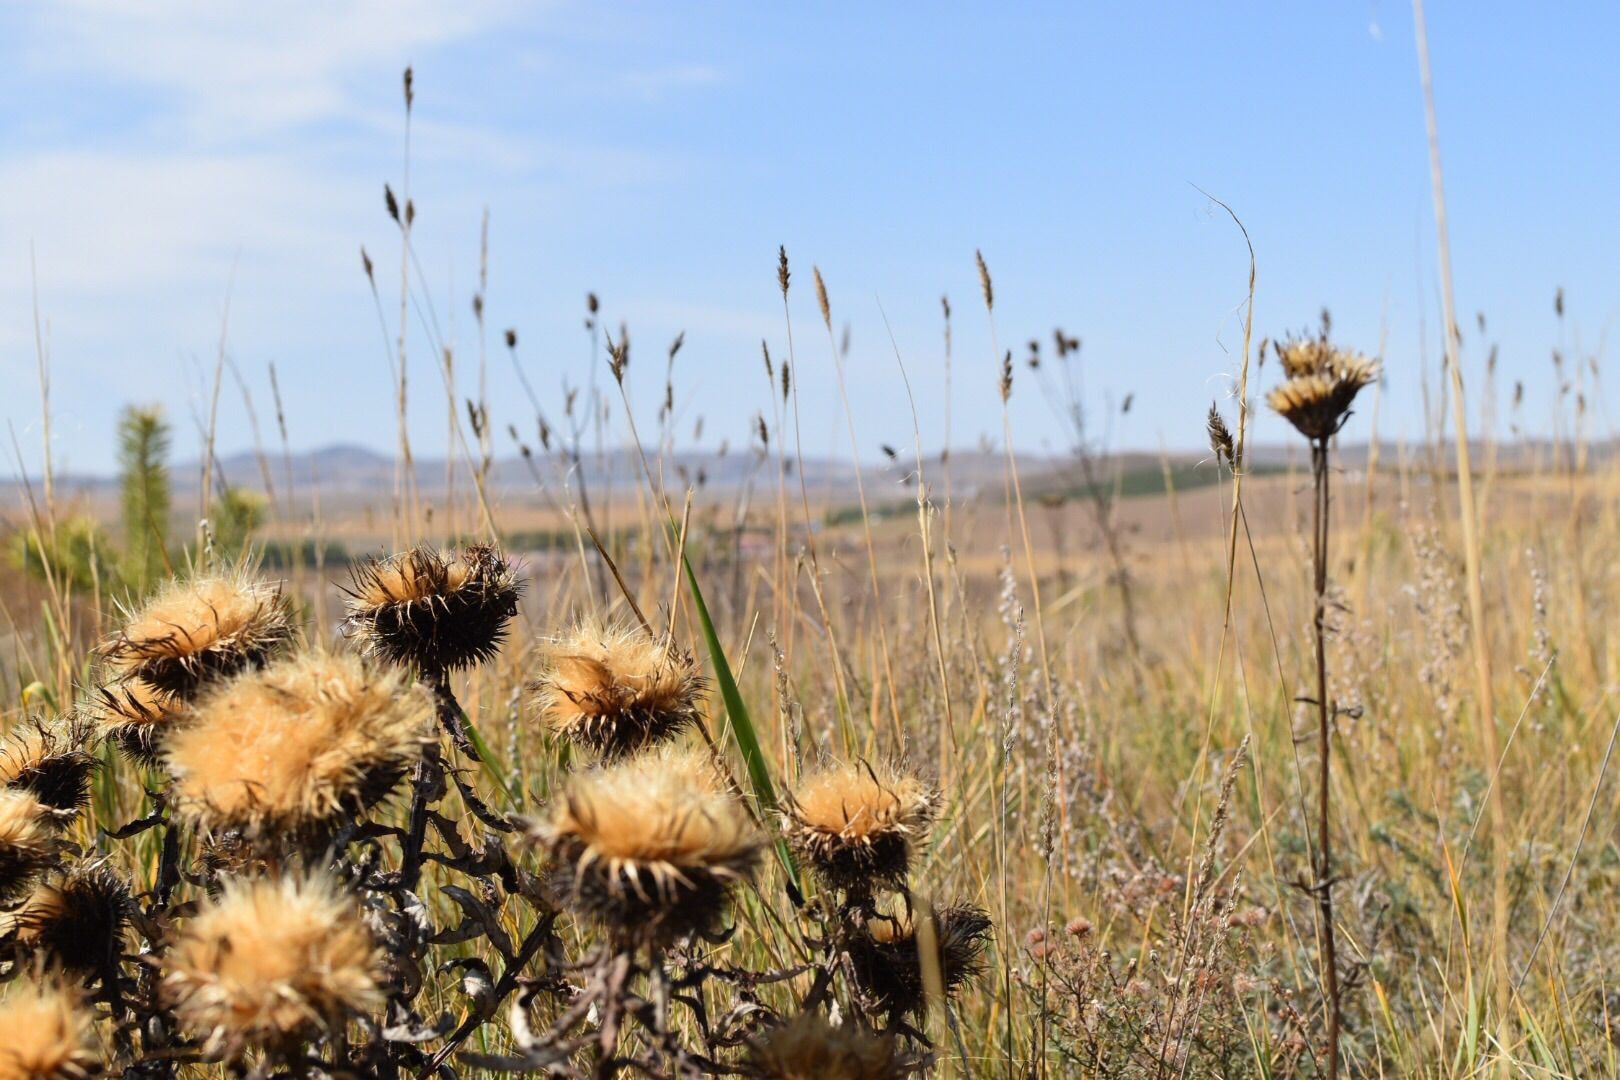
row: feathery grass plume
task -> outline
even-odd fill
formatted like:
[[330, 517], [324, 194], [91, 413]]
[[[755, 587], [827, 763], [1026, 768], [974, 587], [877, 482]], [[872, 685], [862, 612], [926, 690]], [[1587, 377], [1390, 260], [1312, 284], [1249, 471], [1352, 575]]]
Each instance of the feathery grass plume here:
[[305, 876], [227, 881], [220, 897], [186, 923], [163, 960], [162, 992], [183, 1030], [204, 1041], [205, 1054], [236, 1060], [248, 1049], [289, 1050], [344, 1024], [349, 1017], [381, 1008], [383, 957], [365, 925], [357, 902], [327, 873]]
[[39, 882], [11, 916], [18, 943], [43, 957], [47, 962], [74, 971], [102, 971], [115, 961], [120, 951], [131, 904], [130, 886], [104, 859], [78, 863]]
[[610, 760], [670, 741], [700, 722], [699, 703], [707, 686], [690, 656], [666, 639], [654, 638], [639, 627], [586, 620], [548, 647], [548, 665], [534, 685], [538, 713], [549, 730]]
[[994, 296], [991, 276], [981, 250], [976, 249], [975, 258], [983, 297], [987, 310], [993, 310], [993, 304]]
[[303, 844], [323, 842], [339, 826], [386, 798], [418, 758], [429, 735], [432, 707], [427, 695], [412, 691], [403, 672], [375, 669], [356, 657], [315, 653], [287, 658], [214, 688], [190, 707], [182, 725], [168, 738], [164, 757], [173, 779], [169, 795], [176, 811], [209, 834], [220, 835], [236, 830], [253, 840], [278, 835]]
[[873, 885], [903, 886], [914, 850], [924, 842], [937, 812], [938, 794], [932, 786], [896, 767], [859, 761], [829, 765], [806, 775], [785, 801], [783, 815], [785, 837], [800, 856], [829, 885], [839, 889], [868, 891]]
[[52, 866], [57, 857], [59, 846], [46, 809], [32, 793], [22, 791], [0, 790], [0, 904], [12, 902], [24, 894], [40, 874]]
[[[920, 1014], [926, 1005], [924, 982], [915, 922], [911, 914], [881, 915], [870, 917], [864, 930], [857, 933], [848, 945], [853, 973], [862, 990], [890, 1012]], [[947, 995], [952, 994], [983, 969], [983, 950], [992, 930], [989, 915], [978, 907], [965, 904], [937, 909], [933, 914], [942, 981]]]
[[713, 761], [696, 752], [665, 751], [572, 777], [556, 802], [550, 820], [531, 827], [530, 836], [548, 849], [556, 865], [552, 886], [560, 901], [603, 923], [620, 946], [657, 945], [714, 924], [732, 886], [753, 871], [764, 842], [734, 795], [723, 788]]
[[1361, 390], [1379, 377], [1379, 365], [1365, 356], [1333, 346], [1324, 337], [1291, 339], [1275, 345], [1275, 349], [1287, 379], [1268, 394], [1268, 404], [1309, 439], [1324, 439], [1335, 435], [1348, 416], [1352, 403]]
[[364, 562], [354, 570], [347, 590], [348, 625], [358, 632], [368, 652], [388, 663], [408, 666], [425, 673], [441, 673], [473, 666], [494, 657], [504, 641], [508, 622], [515, 614], [521, 586], [510, 565], [493, 546], [473, 545], [456, 554], [419, 547], [383, 559]]
[[67, 721], [50, 724], [34, 719], [13, 731], [0, 746], [0, 787], [33, 795], [43, 807], [49, 820], [59, 825], [70, 823], [89, 802], [91, 776], [100, 763], [84, 749], [85, 733], [79, 724]]
[[100, 738], [113, 745], [134, 763], [145, 765], [161, 764], [163, 739], [174, 728], [180, 703], [171, 695], [140, 678], [132, 678], [102, 686], [86, 708]]
[[131, 613], [124, 627], [101, 648], [112, 670], [126, 678], [140, 678], [160, 691], [184, 699], [193, 696], [204, 683], [262, 665], [292, 639], [292, 624], [288, 607], [277, 585], [256, 581], [242, 571], [228, 575], [173, 582], [139, 610]]
[[770, 1028], [752, 1042], [747, 1059], [748, 1076], [768, 1080], [899, 1080], [911, 1071], [894, 1037], [865, 1031], [851, 1024], [835, 1027], [817, 1013], [803, 1013], [783, 1024]]
[[97, 1072], [100, 1061], [95, 1036], [93, 1014], [85, 1007], [80, 994], [59, 978], [39, 983], [27, 978], [14, 980], [0, 999], [0, 1080], [87, 1080]]

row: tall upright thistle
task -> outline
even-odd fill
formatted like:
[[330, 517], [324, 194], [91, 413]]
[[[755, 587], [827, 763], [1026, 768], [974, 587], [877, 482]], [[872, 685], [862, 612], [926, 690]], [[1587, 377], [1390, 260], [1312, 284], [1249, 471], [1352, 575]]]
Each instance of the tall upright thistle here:
[[1313, 888], [1319, 910], [1321, 963], [1328, 1027], [1328, 1077], [1338, 1077], [1341, 1014], [1332, 901], [1331, 806], [1330, 770], [1333, 709], [1327, 697], [1325, 620], [1328, 577], [1330, 442], [1351, 415], [1351, 405], [1362, 388], [1378, 379], [1379, 366], [1365, 356], [1330, 345], [1325, 324], [1320, 336], [1287, 340], [1276, 347], [1286, 379], [1267, 396], [1270, 406], [1310, 441], [1315, 498], [1313, 514], [1314, 632], [1316, 674], [1315, 703], [1318, 711], [1320, 739], [1317, 846]]

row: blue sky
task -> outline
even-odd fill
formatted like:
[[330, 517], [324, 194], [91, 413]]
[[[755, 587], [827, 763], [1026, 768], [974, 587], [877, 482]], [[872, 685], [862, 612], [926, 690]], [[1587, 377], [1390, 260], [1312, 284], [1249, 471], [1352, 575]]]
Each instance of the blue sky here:
[[[32, 473], [41, 456], [32, 304], [35, 282], [51, 355], [57, 468], [101, 472], [112, 465], [112, 419], [125, 401], [162, 401], [177, 425], [177, 454], [195, 453], [227, 296], [229, 352], [271, 430], [268, 364], [277, 365], [293, 443], [393, 445], [388, 364], [357, 248], [373, 252], [391, 319], [397, 301], [398, 235], [382, 211], [382, 183], [400, 184], [403, 126], [398, 72], [409, 61], [418, 73], [411, 189], [419, 210], [415, 240], [437, 315], [469, 376], [478, 352], [470, 311], [482, 211], [491, 213], [490, 324], [519, 329], [522, 361], [554, 412], [564, 383], [588, 378], [583, 295], [597, 291], [608, 323], [628, 322], [635, 343], [630, 379], [644, 427], [653, 424], [667, 341], [687, 332], [675, 371], [684, 442], [701, 413], [707, 442], [741, 441], [766, 398], [758, 342], [787, 351], [773, 262], [782, 243], [795, 264], [794, 318], [807, 452], [848, 453], [828, 349], [809, 284], [812, 263], [827, 275], [835, 322], [851, 324], [850, 392], [865, 452], [910, 442], [910, 418], [880, 311], [886, 311], [916, 389], [925, 444], [944, 439], [939, 296], [949, 294], [956, 314], [952, 441], [961, 447], [1000, 433], [995, 361], [972, 260], [982, 248], [995, 276], [999, 341], [1013, 349], [1059, 324], [1085, 341], [1080, 362], [1095, 428], [1118, 446], [1197, 448], [1209, 400], [1225, 396], [1240, 340], [1247, 257], [1235, 228], [1197, 189], [1226, 200], [1246, 222], [1258, 254], [1257, 335], [1307, 326], [1329, 305], [1339, 339], [1372, 351], [1387, 325], [1387, 385], [1380, 434], [1420, 436], [1422, 365], [1436, 379], [1439, 317], [1427, 160], [1410, 7], [1402, 3], [907, 5], [378, 3], [255, 5], [61, 0], [0, 6], [0, 405]], [[1549, 350], [1594, 354], [1620, 314], [1620, 70], [1612, 63], [1620, 13], [1612, 4], [1530, 5], [1433, 0], [1428, 11], [1468, 370], [1484, 365], [1476, 311], [1500, 347], [1504, 398], [1523, 379], [1526, 425], [1547, 431], [1556, 400]], [[409, 349], [418, 453], [444, 447], [443, 386], [415, 317]], [[1060, 448], [1066, 434], [1023, 376], [1012, 401], [1020, 449]], [[489, 350], [495, 423], [531, 426], [503, 350]], [[220, 401], [221, 449], [252, 445], [238, 389], [228, 382]], [[1256, 437], [1285, 439], [1280, 422], [1263, 417]], [[1551, 299], [1561, 285], [1569, 298], [1562, 332]]]

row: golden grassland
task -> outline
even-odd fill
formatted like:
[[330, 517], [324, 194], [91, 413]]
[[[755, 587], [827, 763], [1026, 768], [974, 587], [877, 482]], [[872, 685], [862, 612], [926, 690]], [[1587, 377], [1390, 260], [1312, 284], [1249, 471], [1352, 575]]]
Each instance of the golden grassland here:
[[[1308, 476], [1249, 478], [1227, 623], [1226, 546], [1232, 484], [1112, 504], [1129, 576], [1120, 582], [1085, 500], [1028, 509], [1034, 582], [1011, 501], [945, 502], [941, 469], [925, 461], [926, 509], [872, 522], [872, 566], [860, 522], [806, 532], [788, 480], [757, 519], [771, 550], [736, 561], [728, 506], [702, 503], [688, 513], [683, 538], [778, 784], [789, 786], [822, 756], [908, 759], [941, 787], [940, 820], [912, 881], [923, 905], [976, 904], [995, 922], [986, 971], [925, 1021], [944, 1075], [1283, 1075], [1319, 1072], [1323, 1021], [1309, 863], [1316, 743], [1310, 717], [1311, 615]], [[1483, 484], [1483, 581], [1501, 760], [1482, 761], [1452, 477], [1407, 466], [1338, 476], [1332, 549], [1329, 687], [1335, 718], [1334, 821], [1347, 1073], [1468, 1077], [1499, 1066], [1524, 1075], [1592, 1076], [1616, 1071], [1609, 1021], [1618, 930], [1617, 788], [1609, 766], [1620, 653], [1611, 646], [1620, 488], [1608, 466], [1504, 476]], [[516, 631], [497, 659], [454, 682], [494, 759], [472, 782], [500, 812], [539, 814], [568, 768], [568, 753], [535, 719], [527, 691], [547, 642], [583, 615], [629, 619], [625, 598], [586, 548], [531, 558]], [[4, 583], [6, 727], [79, 700], [95, 682], [90, 650], [116, 620], [108, 598], [66, 593], [8, 571]], [[779, 868], [770, 861], [734, 909], [739, 931], [720, 951], [741, 964], [786, 965], [803, 946]], [[702, 657], [696, 615], [665, 548], [630, 539], [612, 552], [641, 611]], [[95, 785], [94, 821], [105, 829], [148, 812], [144, 777], [110, 752]], [[336, 637], [335, 569], [286, 572], [310, 642]], [[1506, 869], [1509, 1015], [1496, 1016], [1490, 890], [1494, 859]], [[150, 835], [120, 846], [86, 823], [75, 836], [151, 888], [159, 851]], [[702, 713], [707, 734], [737, 764], [724, 706], [712, 694]], [[427, 887], [432, 917], [453, 925], [455, 904]], [[446, 982], [428, 989], [436, 1008], [465, 1010]], [[441, 525], [470, 527], [481, 516], [470, 499]], [[792, 980], [764, 992], [779, 1004], [805, 989]], [[646, 536], [657, 536], [650, 496], [639, 503]], [[363, 535], [363, 526], [328, 519], [332, 535]], [[503, 1044], [499, 1021], [480, 1035], [491, 1052]], [[1487, 801], [1499, 802], [1505, 827], [1491, 828]], [[497, 494], [490, 504], [498, 531], [508, 525]]]

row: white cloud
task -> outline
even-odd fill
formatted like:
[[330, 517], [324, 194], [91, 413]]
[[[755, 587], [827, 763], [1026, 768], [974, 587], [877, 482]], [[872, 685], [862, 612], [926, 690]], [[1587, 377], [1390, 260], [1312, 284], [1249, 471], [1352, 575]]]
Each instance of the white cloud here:
[[506, 0], [459, 0], [454, 5], [426, 0], [352, 0], [342, 3], [302, 0], [264, 4], [222, 4], [209, 0], [59, 0], [27, 8], [23, 60], [37, 70], [79, 73], [171, 91], [178, 96], [177, 111], [189, 133], [208, 139], [235, 138], [348, 115], [353, 107], [347, 88], [353, 79], [398, 65], [401, 57], [490, 29], [510, 16], [515, 7]]

